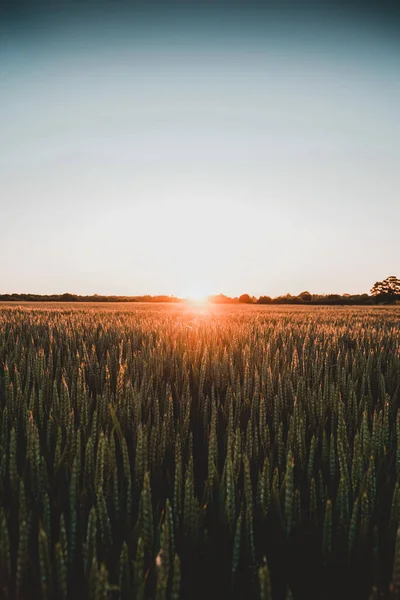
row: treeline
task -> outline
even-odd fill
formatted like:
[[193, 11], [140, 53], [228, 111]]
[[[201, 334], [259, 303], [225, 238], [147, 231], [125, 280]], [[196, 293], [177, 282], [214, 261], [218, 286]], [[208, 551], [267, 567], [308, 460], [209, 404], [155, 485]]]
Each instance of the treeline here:
[[[286, 304], [333, 305], [371, 305], [377, 303], [377, 298], [366, 294], [356, 295], [344, 294], [346, 295], [332, 294], [326, 295], [305, 293], [295, 296], [288, 294], [272, 298], [269, 296], [260, 296], [259, 298], [245, 294], [238, 297], [231, 297], [221, 294], [209, 297], [209, 302], [216, 304]], [[80, 295], [67, 293], [63, 294], [42, 295], [36, 294], [0, 294], [0, 301], [5, 302], [82, 302], [116, 303], [154, 302], [166, 303], [179, 302], [183, 302], [186, 300], [175, 296], [159, 295], [128, 296]]]
[[337, 294], [312, 294], [308, 292], [304, 292], [296, 296], [288, 294], [275, 297], [265, 296], [256, 297], [246, 294], [233, 298], [228, 297], [222, 294], [210, 297], [210, 302], [221, 304], [257, 304], [272, 305], [274, 304], [311, 305], [371, 305], [376, 303], [376, 298], [367, 294], [359, 294], [355, 295], [345, 294], [341, 295]]
[[322, 305], [368, 305], [375, 304], [376, 302], [375, 298], [365, 293], [353, 295], [347, 294], [342, 295], [336, 294], [329, 294], [325, 295], [319, 294], [311, 294], [308, 296], [293, 296], [289, 294], [272, 298], [270, 303], [268, 297], [262, 296], [257, 301], [258, 304], [299, 304]]
[[94, 294], [95, 295], [80, 295], [68, 293], [47, 295], [31, 294], [0, 294], [0, 301], [49, 302], [127, 302], [181, 302], [182, 300], [174, 296], [163, 295], [123, 296], [110, 296]]

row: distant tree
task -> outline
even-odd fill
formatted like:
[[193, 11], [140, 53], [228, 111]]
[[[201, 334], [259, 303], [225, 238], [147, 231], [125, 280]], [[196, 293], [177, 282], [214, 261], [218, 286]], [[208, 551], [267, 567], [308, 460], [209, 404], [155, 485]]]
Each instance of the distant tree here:
[[260, 296], [258, 300], [257, 301], [258, 304], [271, 304], [272, 302], [272, 300], [270, 296]]
[[209, 301], [213, 303], [222, 304], [229, 303], [233, 303], [234, 300], [231, 298], [223, 294], [217, 294], [219, 295], [210, 296]]
[[299, 304], [301, 303], [301, 299], [300, 299], [296, 296], [292, 296], [291, 294], [287, 293], [287, 294], [273, 298], [272, 301], [273, 304]]
[[67, 293], [65, 293], [60, 296], [60, 301], [67, 302], [74, 302], [78, 300], [77, 296], [73, 294]]
[[312, 297], [311, 293], [307, 291], [304, 291], [299, 294], [299, 298], [304, 302], [311, 302], [312, 298]]
[[400, 280], [394, 276], [389, 276], [384, 280], [380, 282], [376, 282], [371, 289], [371, 293], [377, 301], [381, 300], [391, 302], [400, 299]]
[[249, 294], [242, 294], [239, 298], [239, 302], [242, 303], [252, 303], [252, 299]]
[[373, 302], [371, 298], [368, 294], [365, 293], [363, 294], [352, 295], [347, 298], [344, 299], [349, 300], [350, 303], [355, 304], [372, 304], [372, 301]]

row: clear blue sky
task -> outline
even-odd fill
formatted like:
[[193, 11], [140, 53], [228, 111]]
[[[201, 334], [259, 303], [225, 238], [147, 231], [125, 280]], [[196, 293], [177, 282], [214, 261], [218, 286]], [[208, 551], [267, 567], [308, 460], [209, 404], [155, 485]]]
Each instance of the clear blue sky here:
[[367, 292], [375, 281], [392, 274], [400, 276], [400, 38], [396, 27], [383, 12], [365, 16], [336, 10], [279, 12], [269, 9], [179, 10], [142, 12], [130, 10], [122, 3], [96, 4], [69, 2], [55, 10], [43, 7], [7, 14], [0, 23], [0, 292], [139, 294], [169, 293], [179, 295], [210, 293], [269, 295], [300, 291], [350, 293]]

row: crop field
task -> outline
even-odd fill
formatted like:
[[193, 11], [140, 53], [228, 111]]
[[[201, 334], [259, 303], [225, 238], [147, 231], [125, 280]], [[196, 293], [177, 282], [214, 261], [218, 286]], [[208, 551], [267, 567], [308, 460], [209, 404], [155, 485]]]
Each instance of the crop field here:
[[394, 599], [400, 595], [400, 308], [361, 308], [151, 305], [33, 305], [0, 307], [0, 599], [179, 600]]

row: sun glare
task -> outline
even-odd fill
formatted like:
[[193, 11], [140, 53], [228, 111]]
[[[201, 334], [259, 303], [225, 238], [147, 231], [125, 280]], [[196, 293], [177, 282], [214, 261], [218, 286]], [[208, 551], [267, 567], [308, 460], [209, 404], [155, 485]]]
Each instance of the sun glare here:
[[191, 295], [187, 298], [190, 303], [195, 304], [204, 304], [208, 303], [210, 297], [206, 294], [197, 294], [195, 295]]
[[195, 304], [208, 304], [210, 294], [200, 287], [193, 287], [187, 291], [187, 292], [184, 296], [190, 303]]

